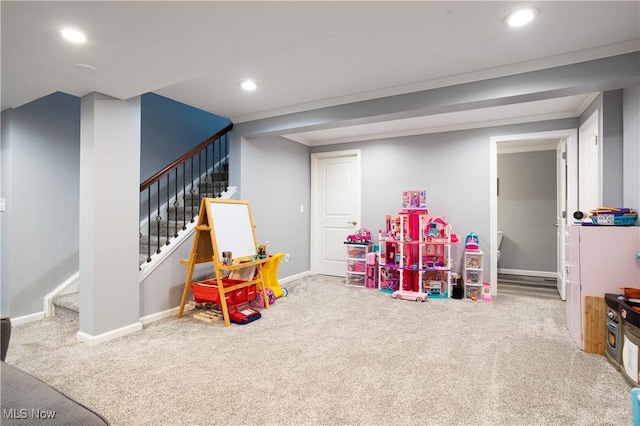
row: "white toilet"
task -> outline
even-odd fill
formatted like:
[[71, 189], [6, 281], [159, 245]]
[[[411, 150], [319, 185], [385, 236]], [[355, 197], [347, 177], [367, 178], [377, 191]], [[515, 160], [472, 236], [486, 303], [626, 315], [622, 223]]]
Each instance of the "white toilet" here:
[[498, 231], [497, 234], [497, 262], [501, 261], [500, 260], [501, 252], [501, 246], [503, 238], [503, 233], [502, 231]]

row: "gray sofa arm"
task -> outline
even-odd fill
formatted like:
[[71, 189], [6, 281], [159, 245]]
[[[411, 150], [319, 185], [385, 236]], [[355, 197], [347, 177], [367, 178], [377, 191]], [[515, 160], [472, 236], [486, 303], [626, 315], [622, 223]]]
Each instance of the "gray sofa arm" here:
[[0, 361], [5, 361], [6, 356], [9, 344], [11, 333], [11, 322], [9, 317], [1, 317], [0, 320]]
[[3, 426], [12, 425], [32, 425], [99, 426], [110, 425], [104, 417], [33, 376], [5, 362], [0, 362], [1, 390], [1, 399], [2, 417], [0, 422]]

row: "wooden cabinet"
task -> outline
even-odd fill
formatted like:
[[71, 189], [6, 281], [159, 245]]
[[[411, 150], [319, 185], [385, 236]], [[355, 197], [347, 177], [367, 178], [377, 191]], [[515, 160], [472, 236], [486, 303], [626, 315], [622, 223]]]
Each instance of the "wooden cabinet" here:
[[623, 226], [584, 226], [574, 225], [567, 228], [565, 251], [566, 257], [566, 307], [567, 327], [573, 339], [581, 349], [585, 349], [586, 334], [585, 329], [586, 296], [595, 296], [604, 297], [605, 293], [621, 293], [621, 287], [640, 287], [640, 263], [636, 260], [640, 249], [640, 228]]

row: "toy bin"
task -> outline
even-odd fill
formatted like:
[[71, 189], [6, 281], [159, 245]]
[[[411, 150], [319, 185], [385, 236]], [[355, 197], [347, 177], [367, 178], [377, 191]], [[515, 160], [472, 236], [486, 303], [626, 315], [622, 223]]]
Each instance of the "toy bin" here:
[[365, 263], [361, 261], [348, 260], [347, 263], [347, 270], [351, 272], [365, 272]]
[[631, 215], [623, 215], [603, 214], [599, 214], [595, 217], [591, 217], [592, 223], [600, 225], [608, 225], [629, 226], [633, 226], [637, 220], [637, 216]]
[[250, 301], [256, 298], [257, 294], [257, 289], [255, 284], [245, 288], [246, 290], [246, 301]]
[[[201, 282], [192, 283], [192, 289], [194, 300], [198, 303], [214, 303], [220, 307], [220, 297], [216, 280], [206, 280]], [[228, 304], [242, 303], [242, 301], [236, 303], [236, 300], [242, 300], [246, 302], [248, 294], [248, 288], [243, 288], [225, 294], [226, 303]], [[246, 281], [223, 278], [223, 286], [228, 287], [245, 282]], [[255, 294], [255, 285], [251, 285], [254, 289], [253, 291]]]
[[478, 285], [475, 285], [465, 284], [465, 297], [470, 299], [477, 300], [481, 300], [482, 298], [482, 284]]
[[347, 285], [353, 286], [364, 287], [365, 283], [365, 278], [364, 274], [351, 274], [347, 273]]
[[363, 246], [349, 245], [348, 248], [347, 257], [353, 259], [365, 259], [368, 252], [369, 251], [367, 246]]

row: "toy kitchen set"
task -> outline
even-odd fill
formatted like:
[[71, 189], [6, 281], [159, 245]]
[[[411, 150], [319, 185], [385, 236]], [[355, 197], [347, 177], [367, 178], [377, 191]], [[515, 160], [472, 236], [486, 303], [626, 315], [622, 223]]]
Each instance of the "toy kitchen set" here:
[[606, 322], [606, 334], [605, 355], [611, 364], [618, 369], [626, 381], [632, 386], [637, 387], [640, 382], [639, 374], [640, 358], [640, 298], [628, 296], [640, 296], [640, 288], [625, 289], [626, 295], [607, 293], [605, 297], [607, 317]]
[[567, 227], [565, 243], [567, 327], [571, 336], [581, 349], [587, 352], [603, 354], [632, 387], [640, 386], [640, 227], [634, 225], [638, 215], [630, 209], [599, 209], [591, 212], [590, 217]]

